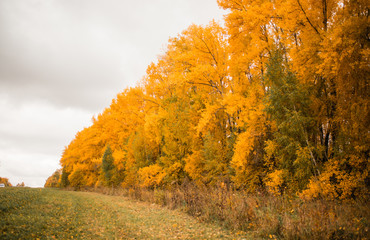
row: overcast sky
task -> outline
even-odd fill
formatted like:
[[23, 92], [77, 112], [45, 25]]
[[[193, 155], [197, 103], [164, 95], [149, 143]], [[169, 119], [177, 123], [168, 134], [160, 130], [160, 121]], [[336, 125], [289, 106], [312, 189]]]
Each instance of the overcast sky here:
[[0, 0], [0, 177], [6, 177], [14, 185], [23, 182], [30, 187], [42, 187], [46, 180], [59, 167], [59, 160], [64, 149], [74, 137], [76, 133], [91, 124], [91, 118], [110, 105], [111, 99], [128, 86], [134, 86], [144, 76], [147, 66], [163, 52], [170, 37], [174, 37], [193, 23], [205, 25], [214, 19], [218, 22], [222, 22], [224, 11], [218, 8], [216, 0], [40, 0]]

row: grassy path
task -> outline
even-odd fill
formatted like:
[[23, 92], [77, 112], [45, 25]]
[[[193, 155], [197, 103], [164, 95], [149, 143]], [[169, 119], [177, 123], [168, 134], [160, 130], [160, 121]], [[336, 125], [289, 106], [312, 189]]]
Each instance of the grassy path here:
[[195, 219], [179, 211], [170, 210], [146, 203], [130, 201], [122, 197], [102, 195], [97, 193], [71, 192], [49, 189], [11, 188], [0, 189], [0, 239], [248, 239], [240, 234], [231, 232], [215, 225], [200, 223]]

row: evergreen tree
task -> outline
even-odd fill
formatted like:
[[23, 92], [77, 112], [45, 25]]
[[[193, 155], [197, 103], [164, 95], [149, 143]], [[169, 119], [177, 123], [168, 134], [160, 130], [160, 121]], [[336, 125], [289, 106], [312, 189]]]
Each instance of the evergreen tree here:
[[268, 62], [267, 81], [269, 88], [267, 96], [266, 109], [269, 115], [276, 125], [276, 131], [272, 140], [267, 142], [266, 152], [270, 158], [268, 162], [271, 172], [268, 177], [267, 184], [274, 189], [273, 192], [281, 193], [286, 186], [293, 190], [300, 190], [306, 187], [311, 176], [315, 175], [319, 175], [319, 171], [316, 158], [316, 152], [310, 138], [314, 129], [312, 116], [309, 108], [310, 104], [308, 91], [304, 84], [299, 84], [297, 79], [293, 73], [289, 71], [289, 67], [283, 57], [282, 51], [276, 50]]
[[108, 145], [103, 155], [102, 162], [102, 173], [103, 181], [106, 186], [113, 186], [114, 182], [114, 169], [115, 171], [114, 160], [112, 155], [112, 151], [109, 144]]
[[69, 186], [69, 179], [68, 181], [69, 172], [68, 174], [63, 166], [61, 177], [61, 187], [65, 187]]

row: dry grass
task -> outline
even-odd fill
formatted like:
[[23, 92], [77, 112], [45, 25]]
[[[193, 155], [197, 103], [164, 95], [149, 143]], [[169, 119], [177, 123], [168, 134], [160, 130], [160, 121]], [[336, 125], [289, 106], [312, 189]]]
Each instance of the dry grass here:
[[213, 188], [200, 187], [192, 184], [188, 184], [167, 190], [153, 190], [138, 188], [133, 189], [117, 190], [116, 194], [124, 195], [134, 199], [153, 203], [173, 209], [180, 209], [203, 221], [216, 223], [233, 230], [247, 232], [256, 238], [275, 239], [369, 239], [369, 222], [370, 208], [368, 200], [360, 200], [345, 202], [328, 201], [324, 200], [304, 201], [296, 197], [277, 197], [266, 195], [252, 195], [237, 191], [230, 190], [225, 187]]

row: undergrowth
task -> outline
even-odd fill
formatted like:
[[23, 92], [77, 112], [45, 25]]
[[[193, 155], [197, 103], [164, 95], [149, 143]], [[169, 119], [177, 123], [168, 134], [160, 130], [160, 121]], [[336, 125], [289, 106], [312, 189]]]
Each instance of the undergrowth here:
[[123, 195], [133, 199], [157, 204], [172, 209], [180, 209], [202, 221], [217, 223], [227, 228], [250, 233], [257, 238], [273, 239], [369, 239], [369, 220], [370, 208], [368, 199], [360, 199], [343, 202], [338, 201], [318, 200], [306, 201], [294, 196], [274, 196], [263, 194], [253, 195], [240, 191], [231, 190], [226, 187], [201, 187], [190, 183], [168, 189], [151, 189], [139, 188], [117, 189], [94, 189], [107, 194]]

